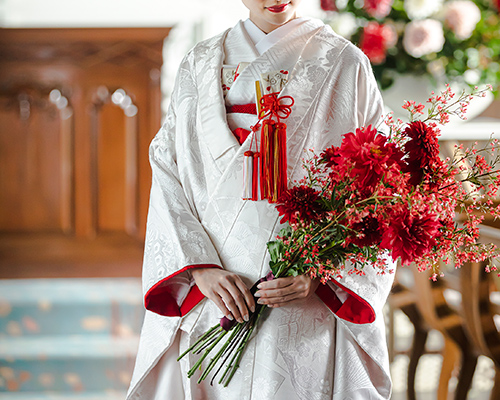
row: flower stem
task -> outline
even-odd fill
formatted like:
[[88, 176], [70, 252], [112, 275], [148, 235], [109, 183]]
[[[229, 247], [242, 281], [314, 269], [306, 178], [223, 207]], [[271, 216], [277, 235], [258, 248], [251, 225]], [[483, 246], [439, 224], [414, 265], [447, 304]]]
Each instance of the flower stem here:
[[223, 330], [222, 328], [217, 330], [216, 330], [214, 334], [210, 337], [205, 340], [203, 344], [202, 342], [198, 347], [193, 350], [193, 354], [199, 354], [206, 348], [211, 345], [214, 341], [218, 339], [218, 337], [217, 335]]
[[233, 350], [237, 347], [240, 342], [242, 337], [244, 336], [245, 330], [241, 329], [243, 326], [243, 324], [238, 324], [239, 328], [240, 328], [235, 337], [229, 347], [221, 354], [221, 358], [225, 356], [225, 357], [221, 363], [221, 364], [217, 370], [214, 374], [210, 382], [211, 387], [216, 377], [224, 366], [231, 355]]
[[191, 378], [194, 374], [203, 361], [208, 355], [211, 351], [224, 337], [228, 332], [224, 330], [221, 328], [219, 332], [218, 331], [219, 335], [217, 338], [213, 343], [204, 353], [188, 372], [188, 377]]
[[198, 382], [199, 383], [204, 380], [215, 366], [216, 364], [220, 359], [224, 353], [226, 349], [239, 331], [243, 329], [244, 324], [238, 324], [238, 326], [234, 329], [229, 337], [226, 341], [225, 343], [217, 353], [211, 360], [209, 364], [199, 379]]
[[184, 356], [190, 352], [202, 342], [210, 336], [214, 334], [214, 331], [221, 325], [217, 324], [211, 328], [206, 332], [202, 335], [200, 337], [195, 343], [177, 358], [177, 362], [178, 361], [184, 357]]
[[[225, 383], [224, 382], [224, 387], [227, 387], [230, 382], [236, 371], [239, 367], [239, 363], [243, 354], [243, 351], [250, 337], [253, 332], [255, 325], [253, 325], [248, 331], [244, 337], [242, 342], [238, 348], [237, 352], [236, 352], [235, 356], [237, 356], [234, 366], [232, 366], [232, 370]], [[231, 368], [231, 364], [230, 366], [227, 368]]]

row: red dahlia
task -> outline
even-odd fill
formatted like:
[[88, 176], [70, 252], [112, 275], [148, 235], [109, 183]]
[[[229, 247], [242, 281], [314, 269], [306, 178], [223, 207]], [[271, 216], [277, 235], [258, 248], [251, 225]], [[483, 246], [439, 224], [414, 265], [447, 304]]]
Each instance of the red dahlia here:
[[340, 164], [340, 157], [339, 148], [334, 146], [331, 147], [327, 148], [324, 152], [320, 154], [321, 160], [323, 162], [330, 168], [332, 168]]
[[436, 131], [421, 121], [414, 121], [405, 129], [404, 133], [410, 140], [404, 145], [404, 149], [407, 154], [407, 159], [406, 159], [408, 166], [407, 171], [411, 173], [410, 183], [415, 185], [420, 183], [424, 172], [428, 171], [434, 165], [439, 164], [439, 146]]
[[350, 160], [354, 166], [351, 174], [359, 176], [354, 183], [362, 193], [371, 192], [380, 181], [383, 175], [387, 174], [387, 171], [395, 165], [399, 171], [403, 154], [394, 144], [387, 142], [387, 138], [382, 135], [378, 135], [376, 130], [370, 125], [365, 128], [357, 129], [355, 134], [351, 132], [345, 135], [342, 145], [339, 151], [340, 155]]
[[395, 209], [390, 217], [390, 221], [381, 243], [381, 247], [390, 250], [393, 259], [395, 260], [400, 256], [403, 265], [408, 265], [415, 259], [425, 254], [430, 251], [436, 242], [436, 238], [441, 224], [436, 214], [432, 213], [425, 209], [421, 210], [414, 209], [410, 211], [407, 207], [402, 206]]
[[319, 201], [320, 195], [318, 192], [308, 186], [302, 185], [303, 186], [292, 187], [283, 193], [278, 200], [277, 210], [278, 210], [280, 216], [283, 216], [281, 223], [289, 222], [294, 223], [300, 220], [307, 222], [317, 220], [321, 217], [322, 207]]
[[356, 233], [361, 234], [361, 235], [353, 237], [351, 240], [352, 243], [360, 247], [368, 247], [379, 243], [382, 237], [379, 228], [379, 221], [375, 218], [371, 216], [367, 216], [362, 219], [362, 221], [352, 224], [350, 228]]
[[337, 9], [335, 0], [321, 0], [320, 5], [321, 3], [321, 8], [326, 11], [336, 11]]

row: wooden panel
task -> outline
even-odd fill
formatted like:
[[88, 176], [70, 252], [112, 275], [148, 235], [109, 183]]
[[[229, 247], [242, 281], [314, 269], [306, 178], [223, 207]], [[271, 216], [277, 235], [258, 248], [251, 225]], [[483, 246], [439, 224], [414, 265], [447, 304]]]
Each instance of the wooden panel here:
[[97, 108], [98, 127], [96, 143], [97, 162], [96, 173], [97, 191], [96, 195], [97, 231], [124, 231], [131, 234], [135, 233], [137, 226], [137, 124], [135, 116], [127, 116], [121, 108], [111, 103]]
[[[57, 275], [57, 265], [77, 271], [61, 271], [61, 276], [88, 276], [80, 266], [86, 263], [94, 272], [104, 266], [123, 264], [124, 249], [135, 243], [140, 249], [144, 236], [151, 177], [148, 159], [148, 146], [160, 126], [160, 74], [163, 40], [168, 34], [169, 28], [89, 29], [0, 29], [0, 99], [8, 98], [10, 108], [0, 107], [0, 242], [0, 269], [26, 277], [33, 276], [33, 271], [53, 267]], [[66, 97], [72, 109], [61, 118], [61, 104], [56, 107], [45, 100], [46, 108], [30, 103], [29, 123], [21, 121], [19, 93], [28, 87], [35, 87], [46, 100], [52, 88], [58, 88]], [[112, 100], [112, 94], [120, 88], [130, 97], [134, 106], [132, 112], [123, 104]], [[139, 275], [141, 258], [139, 251], [128, 257]]]
[[48, 98], [43, 98], [43, 107], [36, 107], [27, 100], [20, 102], [25, 109], [12, 108], [0, 110], [0, 193], [0, 231], [67, 231], [71, 229], [71, 213], [72, 209], [70, 185], [72, 128], [71, 118], [62, 119], [61, 114], [55, 105], [51, 105]]
[[114, 105], [103, 105], [99, 112], [99, 129], [97, 141], [97, 203], [98, 222], [97, 227], [98, 231], [117, 230], [125, 230], [125, 176], [126, 162], [125, 117], [122, 110]]

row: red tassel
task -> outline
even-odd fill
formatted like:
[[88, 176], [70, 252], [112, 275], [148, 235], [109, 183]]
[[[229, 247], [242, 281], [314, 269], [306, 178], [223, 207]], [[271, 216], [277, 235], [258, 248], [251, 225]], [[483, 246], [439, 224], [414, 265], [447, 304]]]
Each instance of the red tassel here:
[[283, 192], [287, 190], [287, 182], [288, 184], [287, 171], [288, 166], [287, 159], [287, 140], [286, 142], [287, 135], [286, 128], [286, 124], [280, 123], [278, 127], [278, 139], [276, 145], [278, 149], [279, 159], [279, 165], [278, 174], [276, 178], [278, 182], [278, 190], [276, 196], [276, 200], [280, 197]]
[[261, 157], [260, 164], [261, 168], [260, 172], [261, 192], [261, 198], [266, 199], [270, 202], [275, 203], [286, 188], [287, 184], [286, 124], [282, 123], [275, 124], [273, 121], [264, 121], [261, 132], [261, 146], [260, 153]]
[[[268, 95], [264, 95], [260, 101], [261, 109], [259, 113], [259, 123], [251, 128], [256, 136], [257, 131], [261, 127], [260, 146], [260, 152], [247, 151], [244, 156], [252, 154], [252, 165], [249, 159], [245, 158], [244, 176], [245, 186], [244, 199], [258, 200], [258, 190], [260, 185], [260, 196], [262, 200], [267, 199], [270, 203], [275, 203], [281, 195], [287, 188], [287, 155], [286, 132], [286, 124], [280, 122], [280, 118], [286, 119], [290, 114], [294, 101], [291, 96], [283, 96], [278, 99], [278, 93], [273, 93]], [[258, 138], [254, 135], [249, 148], [252, 148], [253, 140]], [[251, 177], [250, 176], [250, 167], [252, 168]]]
[[262, 124], [261, 134], [260, 151], [260, 179], [261, 199], [267, 199], [270, 191], [269, 184], [270, 158], [269, 149], [270, 151], [270, 132], [272, 129], [272, 125], [271, 121], [264, 121]]

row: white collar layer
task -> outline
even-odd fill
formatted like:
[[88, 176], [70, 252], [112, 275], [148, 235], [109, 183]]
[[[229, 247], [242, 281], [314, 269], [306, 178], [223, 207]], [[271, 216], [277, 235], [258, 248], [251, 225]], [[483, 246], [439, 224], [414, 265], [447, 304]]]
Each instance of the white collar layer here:
[[260, 55], [261, 55], [273, 46], [279, 41], [308, 19], [300, 17], [294, 19], [267, 34], [258, 28], [249, 18], [242, 23], [245, 29]]

